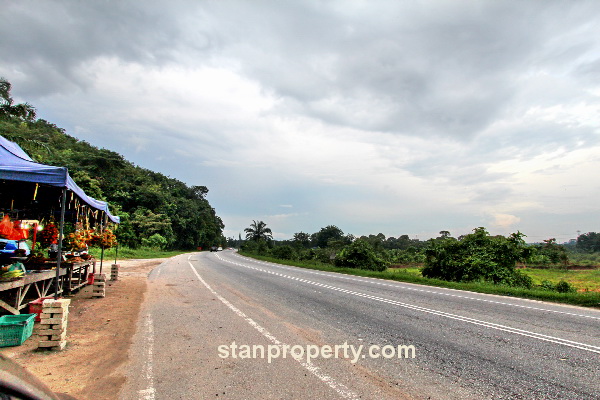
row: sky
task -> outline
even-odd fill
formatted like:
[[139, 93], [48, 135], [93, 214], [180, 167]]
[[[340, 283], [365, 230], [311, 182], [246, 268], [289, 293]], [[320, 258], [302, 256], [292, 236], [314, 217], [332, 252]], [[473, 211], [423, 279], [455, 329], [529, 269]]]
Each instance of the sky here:
[[41, 117], [65, 129], [67, 133], [92, 145], [116, 151], [135, 164], [209, 190], [208, 199], [225, 224], [225, 236], [235, 237], [254, 220], [264, 221], [277, 239], [289, 239], [297, 232], [313, 233], [330, 224], [356, 236], [381, 233], [396, 237], [404, 234], [424, 240], [446, 230], [456, 237], [483, 225], [492, 234], [524, 233], [531, 242], [555, 237], [560, 243], [577, 237], [578, 232], [600, 231], [600, 1], [516, 1], [438, 0], [432, 1], [287, 0], [61, 1], [0, 1], [0, 75], [12, 83], [15, 101], [32, 103]]

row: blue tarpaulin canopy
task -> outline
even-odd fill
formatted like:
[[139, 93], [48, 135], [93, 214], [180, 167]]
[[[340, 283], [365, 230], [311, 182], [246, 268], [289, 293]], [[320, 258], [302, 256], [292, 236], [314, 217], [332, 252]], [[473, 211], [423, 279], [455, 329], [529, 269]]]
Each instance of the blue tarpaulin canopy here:
[[103, 201], [97, 200], [87, 195], [71, 178], [66, 167], [58, 167], [41, 164], [34, 161], [15, 143], [8, 140], [0, 135], [0, 179], [25, 182], [29, 182], [52, 186], [66, 189], [71, 191], [90, 207], [104, 212], [109, 219], [115, 223], [119, 223], [121, 219], [117, 216], [113, 216], [109, 211], [108, 204]]

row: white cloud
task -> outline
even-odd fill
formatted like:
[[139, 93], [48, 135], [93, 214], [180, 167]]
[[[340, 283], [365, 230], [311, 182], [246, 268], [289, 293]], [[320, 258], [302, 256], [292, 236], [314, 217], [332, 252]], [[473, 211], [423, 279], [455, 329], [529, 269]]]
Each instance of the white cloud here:
[[[350, 233], [370, 233], [436, 235], [442, 228], [461, 234], [490, 223], [497, 230], [529, 229], [538, 235], [573, 224], [583, 231], [596, 229], [588, 216], [597, 214], [600, 131], [598, 69], [600, 47], [593, 39], [600, 9], [598, 3], [473, 2], [366, 3], [361, 1], [307, 2], [195, 2], [180, 0], [165, 5], [154, 0], [142, 4], [125, 2], [109, 7], [93, 2], [78, 5], [57, 1], [32, 5], [21, 2], [8, 4], [0, 18], [0, 34], [7, 39], [0, 43], [0, 74], [13, 82], [15, 98], [32, 103], [43, 117], [92, 144], [118, 151], [137, 164], [210, 189], [209, 199], [227, 225], [226, 232], [235, 236], [254, 219], [263, 219], [284, 237], [302, 230], [312, 232], [333, 223]], [[293, 208], [294, 213], [281, 214], [281, 208]]]
[[494, 221], [493, 219], [492, 225], [497, 227], [504, 228], [509, 228], [520, 222], [522, 220], [518, 217], [513, 215], [507, 214], [495, 214], [494, 216], [493, 214]]

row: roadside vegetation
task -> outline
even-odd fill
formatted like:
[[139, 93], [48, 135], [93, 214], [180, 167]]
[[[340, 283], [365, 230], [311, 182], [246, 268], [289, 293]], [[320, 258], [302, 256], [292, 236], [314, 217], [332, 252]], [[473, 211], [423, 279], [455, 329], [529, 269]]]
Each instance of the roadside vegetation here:
[[295, 234], [291, 241], [275, 241], [269, 235], [258, 237], [252, 233], [257, 224], [270, 232], [263, 221], [253, 221], [253, 226], [247, 233], [245, 241], [230, 239], [228, 245], [239, 248], [241, 254], [268, 261], [305, 268], [478, 292], [558, 302], [591, 307], [600, 307], [600, 271], [598, 263], [593, 263], [600, 255], [600, 246], [594, 247], [596, 242], [590, 238], [600, 241], [600, 236], [593, 233], [584, 234], [568, 245], [557, 244], [555, 239], [548, 239], [541, 243], [529, 244], [524, 240], [526, 236], [519, 232], [507, 236], [492, 236], [482, 227], [474, 229], [472, 233], [455, 238], [447, 231], [441, 231], [439, 237], [425, 241], [410, 239], [407, 235], [387, 238], [382, 234], [357, 237], [344, 234], [338, 227], [330, 225], [313, 234], [301, 232]]
[[[121, 218], [121, 222], [114, 230], [120, 245], [134, 249], [159, 245], [164, 250], [183, 249], [194, 250], [198, 247], [223, 246], [226, 241], [222, 233], [224, 225], [206, 198], [208, 190], [205, 186], [188, 186], [180, 181], [135, 165], [116, 152], [99, 148], [69, 135], [63, 129], [48, 121], [36, 118], [36, 109], [28, 103], [16, 104], [11, 97], [11, 84], [0, 76], [0, 135], [20, 145], [31, 158], [40, 163], [68, 168], [70, 176], [87, 194], [96, 199], [108, 202], [111, 212]], [[64, 234], [72, 232], [75, 228], [69, 227]]]

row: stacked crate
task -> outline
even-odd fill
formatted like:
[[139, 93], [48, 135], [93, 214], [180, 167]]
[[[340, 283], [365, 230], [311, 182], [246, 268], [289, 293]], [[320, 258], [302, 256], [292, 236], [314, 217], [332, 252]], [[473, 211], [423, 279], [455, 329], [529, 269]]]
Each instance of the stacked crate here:
[[92, 286], [92, 297], [97, 297], [101, 298], [105, 297], [106, 275], [107, 274], [97, 274], [96, 276], [95, 274], [94, 282]]
[[111, 280], [114, 281], [118, 280], [119, 270], [119, 264], [112, 264], [111, 267]]
[[42, 312], [40, 315], [40, 324], [37, 332], [39, 339], [38, 348], [48, 348], [56, 350], [62, 350], [66, 345], [66, 337], [70, 299], [45, 299], [42, 305]]

